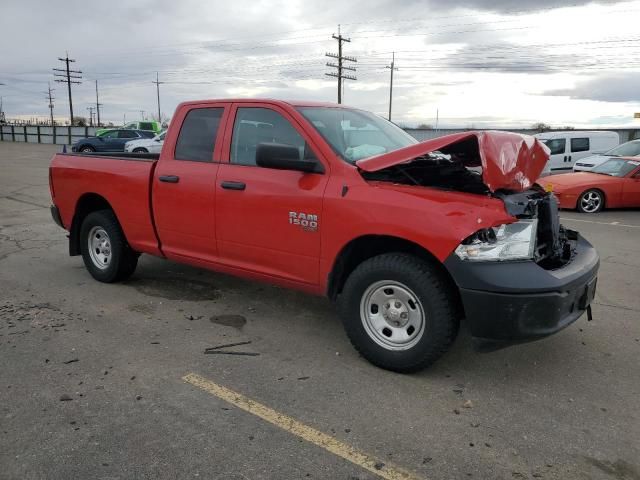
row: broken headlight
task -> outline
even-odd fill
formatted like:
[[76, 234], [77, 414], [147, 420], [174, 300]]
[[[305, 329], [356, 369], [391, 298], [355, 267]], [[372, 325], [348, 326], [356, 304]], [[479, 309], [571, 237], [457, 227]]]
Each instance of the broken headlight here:
[[470, 261], [492, 261], [525, 260], [533, 258], [535, 246], [537, 226], [537, 219], [529, 219], [480, 230], [466, 239], [456, 248], [455, 253], [460, 259]]

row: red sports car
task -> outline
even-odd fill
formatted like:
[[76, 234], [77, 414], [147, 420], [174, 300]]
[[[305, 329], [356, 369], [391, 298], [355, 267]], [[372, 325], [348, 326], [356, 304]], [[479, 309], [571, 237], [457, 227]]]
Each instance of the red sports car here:
[[575, 209], [584, 213], [595, 213], [605, 208], [640, 207], [640, 162], [637, 158], [627, 158], [621, 157], [611, 159], [594, 168], [588, 172], [578, 172], [562, 174], [541, 178], [538, 182], [557, 196], [560, 208]]

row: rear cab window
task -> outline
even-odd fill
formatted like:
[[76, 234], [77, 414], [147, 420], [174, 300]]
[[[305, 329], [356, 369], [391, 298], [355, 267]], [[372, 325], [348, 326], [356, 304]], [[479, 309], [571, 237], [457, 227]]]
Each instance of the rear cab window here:
[[175, 160], [180, 160], [202, 162], [213, 162], [213, 155], [218, 131], [224, 111], [224, 107], [213, 107], [209, 108], [194, 108], [188, 112], [183, 122], [176, 144], [174, 156]]

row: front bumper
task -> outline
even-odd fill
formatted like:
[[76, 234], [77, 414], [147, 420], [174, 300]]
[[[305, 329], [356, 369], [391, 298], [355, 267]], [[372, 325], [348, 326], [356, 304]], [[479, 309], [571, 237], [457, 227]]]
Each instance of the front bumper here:
[[445, 261], [445, 265], [458, 286], [466, 317], [473, 336], [480, 340], [504, 345], [535, 340], [555, 333], [577, 320], [587, 309], [594, 297], [599, 265], [599, 257], [594, 247], [580, 235], [576, 242], [575, 253], [571, 261], [562, 267], [554, 270], [545, 270], [532, 261], [514, 262], [465, 262], [453, 254]]

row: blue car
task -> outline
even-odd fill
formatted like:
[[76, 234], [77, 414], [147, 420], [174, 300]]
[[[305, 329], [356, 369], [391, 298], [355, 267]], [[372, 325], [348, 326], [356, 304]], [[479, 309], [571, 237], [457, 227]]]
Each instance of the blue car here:
[[115, 129], [105, 133], [98, 137], [90, 137], [79, 140], [72, 145], [72, 152], [79, 152], [88, 153], [99, 152], [124, 152], [125, 143], [132, 140], [148, 138], [151, 138], [156, 134], [152, 131], [135, 130], [125, 129]]

